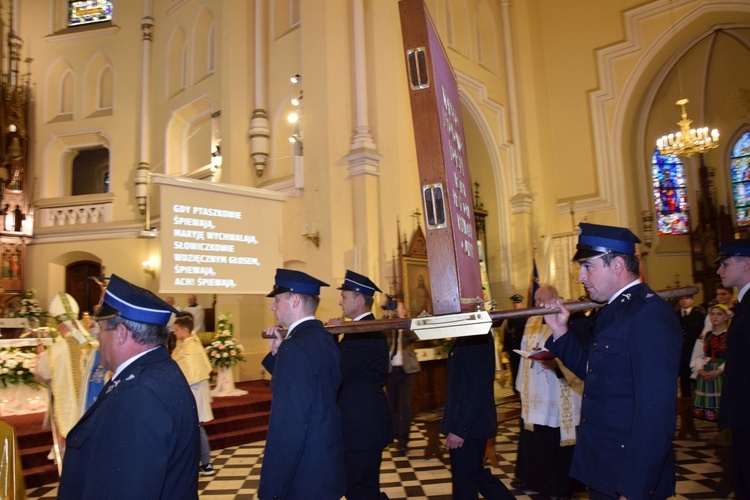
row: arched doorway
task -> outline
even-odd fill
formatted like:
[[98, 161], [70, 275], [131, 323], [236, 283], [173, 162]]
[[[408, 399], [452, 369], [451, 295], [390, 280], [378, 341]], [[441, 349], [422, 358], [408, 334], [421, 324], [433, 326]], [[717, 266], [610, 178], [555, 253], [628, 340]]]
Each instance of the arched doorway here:
[[81, 313], [86, 312], [92, 313], [94, 306], [99, 303], [101, 294], [101, 289], [97, 283], [89, 278], [101, 276], [101, 264], [93, 261], [76, 261], [66, 266], [66, 278], [65, 290], [78, 302]]

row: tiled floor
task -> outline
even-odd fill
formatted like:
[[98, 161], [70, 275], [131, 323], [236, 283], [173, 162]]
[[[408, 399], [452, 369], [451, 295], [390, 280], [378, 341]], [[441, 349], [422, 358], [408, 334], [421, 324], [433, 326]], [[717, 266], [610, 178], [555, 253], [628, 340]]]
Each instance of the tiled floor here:
[[[415, 424], [412, 430], [411, 448], [406, 457], [388, 449], [384, 453], [381, 477], [381, 489], [392, 499], [451, 499], [450, 471], [448, 465], [437, 458], [423, 460], [423, 450], [427, 443], [422, 424]], [[201, 499], [217, 500], [254, 498], [259, 479], [261, 458], [263, 451], [264, 441], [246, 445], [214, 451], [214, 466], [218, 473], [210, 478], [199, 478], [199, 490]], [[695, 422], [700, 435], [700, 440], [675, 440], [678, 464], [677, 471], [677, 499], [715, 499], [720, 498], [715, 491], [721, 472], [718, 459], [711, 444], [716, 434], [714, 425], [702, 422]], [[500, 466], [491, 470], [510, 488], [517, 449], [518, 421], [514, 420], [499, 425], [496, 447]], [[28, 490], [28, 499], [55, 498], [57, 484]], [[539, 500], [546, 498], [530, 491], [512, 490], [516, 498]], [[574, 498], [587, 498], [586, 494], [580, 494]]]

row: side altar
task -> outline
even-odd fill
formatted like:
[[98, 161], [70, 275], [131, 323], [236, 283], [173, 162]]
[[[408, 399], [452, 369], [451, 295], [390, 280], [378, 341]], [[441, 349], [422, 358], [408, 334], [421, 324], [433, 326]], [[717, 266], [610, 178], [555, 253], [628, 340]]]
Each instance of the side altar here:
[[[47, 388], [43, 385], [36, 382], [33, 372], [36, 362], [37, 355], [35, 351], [36, 346], [41, 342], [46, 345], [50, 345], [54, 342], [52, 338], [7, 338], [3, 335], [0, 339], [0, 417], [46, 411], [49, 397]], [[25, 318], [0, 318], [0, 332], [5, 332], [9, 330], [28, 329], [28, 323]]]

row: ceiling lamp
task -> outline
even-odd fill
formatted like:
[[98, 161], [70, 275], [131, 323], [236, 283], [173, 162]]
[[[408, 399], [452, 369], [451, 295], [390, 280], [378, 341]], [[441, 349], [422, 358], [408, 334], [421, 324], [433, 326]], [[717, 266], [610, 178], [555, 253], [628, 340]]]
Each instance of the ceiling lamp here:
[[689, 157], [695, 154], [701, 154], [718, 147], [719, 133], [717, 129], [712, 129], [709, 135], [709, 128], [705, 127], [696, 129], [690, 127], [692, 120], [688, 119], [685, 106], [688, 102], [688, 99], [681, 99], [676, 102], [676, 105], [681, 106], [681, 120], [677, 123], [680, 127], [680, 131], [666, 135], [657, 140], [657, 146], [659, 153], [663, 155], [682, 156]]

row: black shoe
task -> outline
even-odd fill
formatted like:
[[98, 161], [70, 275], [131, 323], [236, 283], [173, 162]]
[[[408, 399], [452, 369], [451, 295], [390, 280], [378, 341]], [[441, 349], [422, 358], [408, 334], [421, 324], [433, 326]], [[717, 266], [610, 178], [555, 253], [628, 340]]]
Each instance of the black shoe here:
[[213, 468], [211, 463], [204, 465], [199, 465], [199, 474], [203, 476], [212, 476], [216, 474], [216, 472]]
[[518, 479], [514, 479], [516, 480], [511, 481], [510, 485], [515, 489], [525, 490], [528, 489], [528, 485], [523, 481]]

